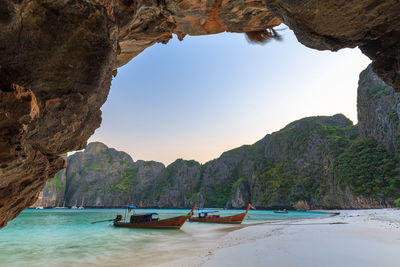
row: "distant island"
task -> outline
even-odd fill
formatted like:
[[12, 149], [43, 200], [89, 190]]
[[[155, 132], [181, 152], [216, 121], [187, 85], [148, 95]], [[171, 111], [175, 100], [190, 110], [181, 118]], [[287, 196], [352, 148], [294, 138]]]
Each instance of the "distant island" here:
[[244, 208], [248, 202], [259, 208], [333, 209], [349, 209], [393, 207], [400, 204], [400, 126], [399, 121], [400, 107], [400, 96], [394, 93], [392, 88], [388, 86], [369, 67], [360, 74], [357, 105], [359, 123], [355, 125], [343, 115], [308, 117], [291, 123], [282, 129], [266, 136], [252, 145], [247, 145], [225, 152], [221, 156], [202, 165], [196, 161], [179, 159], [167, 166], [155, 161], [135, 161], [126, 153], [110, 148], [99, 142], [90, 143], [83, 152], [78, 152], [68, 157], [68, 167], [49, 180], [34, 206], [55, 207], [60, 206], [117, 207], [132, 203], [139, 207], [178, 208], [186, 208], [195, 203], [201, 206], [211, 207]]

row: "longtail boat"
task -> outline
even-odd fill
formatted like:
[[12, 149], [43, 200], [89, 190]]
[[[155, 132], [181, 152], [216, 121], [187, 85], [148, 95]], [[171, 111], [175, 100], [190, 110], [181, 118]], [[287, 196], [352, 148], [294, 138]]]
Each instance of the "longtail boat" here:
[[274, 213], [287, 213], [289, 212], [285, 209], [282, 210], [274, 211]]
[[250, 208], [252, 207], [251, 204], [248, 204], [246, 211], [243, 213], [238, 214], [230, 216], [222, 217], [221, 218], [217, 211], [205, 211], [199, 212], [195, 217], [191, 211], [191, 215], [192, 215], [189, 219], [190, 222], [197, 222], [214, 223], [218, 223], [237, 224], [241, 224], [244, 218], [247, 214]]
[[[138, 214], [134, 214], [130, 216], [130, 221], [128, 222], [122, 220], [122, 215], [117, 215], [112, 224], [117, 227], [140, 228], [148, 228], [171, 229], [180, 229], [189, 217], [191, 215], [184, 215], [166, 219], [160, 220], [157, 213], [149, 212], [150, 213]], [[189, 213], [192, 214], [194, 209], [195, 209], [196, 205], [194, 205]]]

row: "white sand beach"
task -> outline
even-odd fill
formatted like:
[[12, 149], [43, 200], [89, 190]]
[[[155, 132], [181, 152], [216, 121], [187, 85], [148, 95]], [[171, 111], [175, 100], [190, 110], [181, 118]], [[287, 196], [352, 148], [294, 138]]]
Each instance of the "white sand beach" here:
[[293, 266], [399, 266], [400, 240], [400, 209], [381, 209], [379, 210], [352, 210], [338, 211], [341, 215], [324, 218], [296, 220], [292, 221], [267, 222], [261, 224], [245, 225], [233, 231], [227, 231], [226, 235], [198, 251], [198, 255], [184, 258], [178, 261], [165, 263], [161, 266]]

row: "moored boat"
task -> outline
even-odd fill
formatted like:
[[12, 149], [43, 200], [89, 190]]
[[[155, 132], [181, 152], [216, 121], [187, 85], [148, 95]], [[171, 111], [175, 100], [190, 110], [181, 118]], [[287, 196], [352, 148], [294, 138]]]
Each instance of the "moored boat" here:
[[[117, 215], [112, 224], [117, 227], [138, 228], [147, 228], [170, 229], [180, 229], [187, 219], [188, 219], [189, 215], [184, 215], [166, 219], [160, 220], [157, 213], [151, 212], [150, 213], [140, 214], [134, 214], [130, 216], [130, 221], [128, 222], [122, 220], [122, 215]], [[194, 205], [189, 213], [191, 215], [196, 205]]]
[[53, 208], [57, 209], [67, 209], [67, 207], [65, 207], [65, 202], [64, 200], [63, 205], [62, 207], [59, 206]]
[[77, 206], [77, 202], [76, 200], [75, 205], [72, 206], [71, 209], [75, 209], [74, 210], [78, 208]]
[[282, 210], [274, 211], [274, 213], [287, 213], [289, 212], [285, 209]]
[[192, 215], [189, 219], [190, 222], [197, 222], [214, 223], [218, 223], [237, 224], [241, 224], [244, 218], [248, 213], [249, 209], [252, 207], [251, 204], [248, 204], [246, 211], [243, 213], [238, 214], [230, 216], [221, 217], [218, 211], [203, 211], [199, 212], [196, 216]]
[[82, 199], [81, 205], [77, 208], [80, 210], [84, 209], [83, 205], [84, 201], [84, 199]]

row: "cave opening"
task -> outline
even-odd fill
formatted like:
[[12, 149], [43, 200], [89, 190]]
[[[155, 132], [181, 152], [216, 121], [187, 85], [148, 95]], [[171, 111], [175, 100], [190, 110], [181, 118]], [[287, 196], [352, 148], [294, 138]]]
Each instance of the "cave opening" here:
[[150, 47], [118, 70], [118, 75], [113, 79], [110, 93], [107, 101], [102, 108], [102, 124], [88, 142], [99, 141], [110, 146], [129, 153], [134, 159], [154, 160], [169, 164], [179, 158], [198, 161], [203, 163], [217, 157], [223, 152], [245, 144], [252, 144], [267, 134], [279, 130], [292, 121], [309, 116], [343, 114], [357, 124], [356, 101], [356, 90], [359, 74], [371, 61], [357, 49], [343, 49], [338, 52], [312, 50], [300, 44], [296, 39], [292, 31], [285, 27], [281, 27], [282, 40], [260, 45], [247, 42], [242, 34], [228, 33], [204, 36], [187, 36], [182, 42], [175, 38], [165, 45], [159, 44]]

